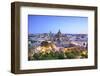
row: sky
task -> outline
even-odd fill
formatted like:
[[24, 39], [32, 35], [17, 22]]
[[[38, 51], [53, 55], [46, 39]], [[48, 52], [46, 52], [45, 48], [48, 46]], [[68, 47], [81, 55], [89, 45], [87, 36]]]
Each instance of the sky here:
[[43, 15], [28, 15], [28, 33], [30, 34], [43, 33], [47, 33], [52, 32], [53, 33], [57, 33], [59, 29], [61, 32], [61, 33], [65, 33], [68, 34], [66, 33], [71, 34], [87, 34], [88, 32], [88, 18], [86, 17], [70, 16], [53, 16], [47, 15], [49, 16]]

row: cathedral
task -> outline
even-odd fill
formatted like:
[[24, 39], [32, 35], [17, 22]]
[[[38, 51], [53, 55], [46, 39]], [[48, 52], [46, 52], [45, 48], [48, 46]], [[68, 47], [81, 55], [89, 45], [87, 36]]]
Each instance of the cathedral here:
[[56, 39], [55, 39], [59, 44], [62, 40], [62, 34], [60, 30], [59, 30], [57, 34], [55, 36]]

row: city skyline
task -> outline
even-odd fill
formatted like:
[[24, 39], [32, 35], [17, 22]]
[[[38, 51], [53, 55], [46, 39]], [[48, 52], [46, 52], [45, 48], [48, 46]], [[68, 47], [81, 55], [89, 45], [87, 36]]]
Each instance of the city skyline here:
[[87, 17], [83, 17], [69, 16], [53, 16], [39, 15], [28, 15], [28, 34], [44, 33], [50, 33], [48, 32], [57, 33], [59, 29], [62, 33], [79, 34], [87, 34], [88, 32], [88, 18]]

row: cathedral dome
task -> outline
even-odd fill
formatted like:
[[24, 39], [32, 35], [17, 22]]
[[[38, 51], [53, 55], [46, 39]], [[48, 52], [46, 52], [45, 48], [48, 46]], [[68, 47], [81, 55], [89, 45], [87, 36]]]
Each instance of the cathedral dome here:
[[59, 28], [58, 34], [57, 32], [56, 37], [61, 37], [62, 35], [60, 30]]

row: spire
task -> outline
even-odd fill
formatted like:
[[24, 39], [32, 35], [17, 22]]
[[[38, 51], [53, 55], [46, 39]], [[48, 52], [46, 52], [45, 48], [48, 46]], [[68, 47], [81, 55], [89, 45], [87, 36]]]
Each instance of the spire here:
[[57, 34], [60, 36], [61, 36], [61, 33], [60, 28]]
[[56, 35], [59, 39], [61, 37], [61, 33], [60, 29], [59, 29], [57, 34]]
[[58, 34], [61, 34], [61, 32], [59, 28]]

